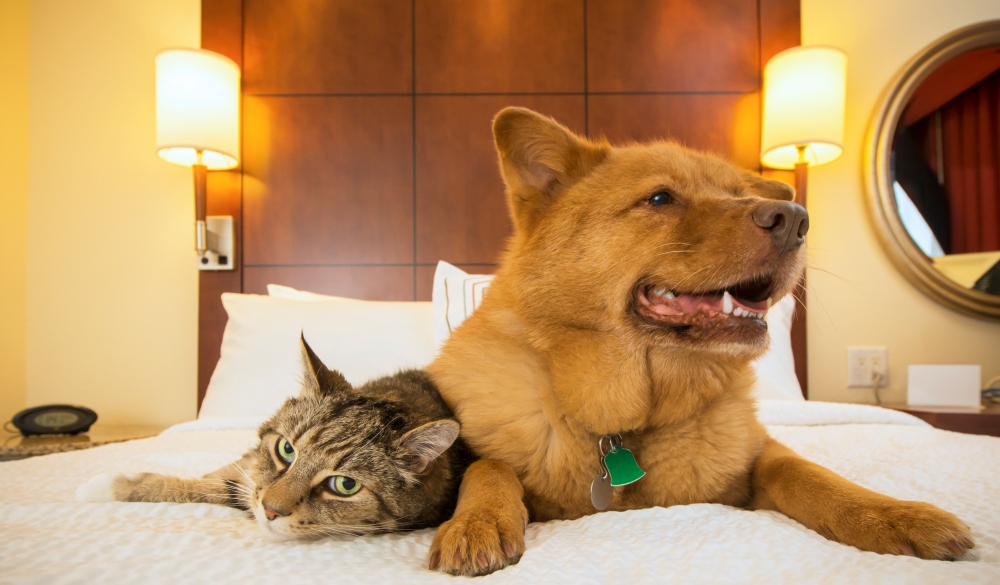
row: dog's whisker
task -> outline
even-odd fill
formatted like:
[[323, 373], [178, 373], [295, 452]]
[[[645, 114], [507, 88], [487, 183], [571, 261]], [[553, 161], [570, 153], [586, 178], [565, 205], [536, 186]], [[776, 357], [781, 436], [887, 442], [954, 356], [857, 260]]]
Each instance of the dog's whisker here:
[[807, 263], [806, 266], [809, 270], [820, 272], [834, 277], [840, 280], [845, 283], [857, 286], [861, 283], [846, 278], [836, 273], [826, 269], [820, 267], [816, 265], [811, 263]]

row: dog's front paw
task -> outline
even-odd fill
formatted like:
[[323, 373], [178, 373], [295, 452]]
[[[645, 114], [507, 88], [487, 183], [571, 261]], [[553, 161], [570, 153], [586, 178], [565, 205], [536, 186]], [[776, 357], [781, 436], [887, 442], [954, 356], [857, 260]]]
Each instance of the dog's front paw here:
[[494, 510], [481, 508], [456, 514], [452, 519], [441, 525], [436, 534], [430, 549], [430, 569], [439, 570], [455, 575], [475, 576], [488, 574], [518, 562], [525, 549], [524, 534], [527, 521], [527, 511], [521, 504], [519, 508]]
[[834, 525], [818, 527], [818, 532], [829, 538], [865, 550], [885, 554], [906, 555], [935, 560], [956, 560], [975, 546], [969, 528], [954, 515], [929, 504], [919, 502], [891, 500], [887, 502], [863, 506], [854, 513], [845, 515]]

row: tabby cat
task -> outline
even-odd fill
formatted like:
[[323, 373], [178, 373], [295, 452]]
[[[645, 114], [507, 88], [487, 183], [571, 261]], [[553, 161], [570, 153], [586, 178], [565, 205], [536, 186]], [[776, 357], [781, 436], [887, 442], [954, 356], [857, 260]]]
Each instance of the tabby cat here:
[[353, 388], [339, 372], [327, 368], [302, 338], [304, 380], [300, 396], [289, 399], [258, 431], [259, 443], [238, 461], [199, 479], [183, 479], [150, 473], [96, 477], [78, 491], [78, 498], [87, 501], [175, 502], [214, 503], [251, 511], [263, 532], [277, 540], [318, 538], [326, 535], [347, 534], [357, 535], [436, 526], [451, 516], [461, 478], [471, 458], [471, 453], [458, 437], [460, 428], [428, 376], [421, 370], [407, 370]]

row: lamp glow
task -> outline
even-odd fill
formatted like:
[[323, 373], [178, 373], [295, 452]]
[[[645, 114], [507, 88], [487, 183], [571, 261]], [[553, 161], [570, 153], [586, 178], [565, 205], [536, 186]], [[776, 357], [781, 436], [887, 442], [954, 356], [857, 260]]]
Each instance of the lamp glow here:
[[190, 49], [170, 49], [156, 56], [156, 106], [157, 154], [166, 161], [183, 166], [202, 164], [209, 170], [223, 170], [238, 166], [240, 73], [238, 66], [232, 60], [211, 51]]
[[814, 166], [835, 160], [842, 154], [847, 59], [843, 52], [833, 47], [811, 46], [790, 49], [776, 55], [767, 64], [764, 71], [764, 98], [761, 161], [764, 166], [780, 169], [794, 169], [796, 164], [804, 162]]
[[[234, 266], [233, 255], [233, 218], [228, 216], [207, 217], [207, 171], [212, 170], [226, 170], [238, 166], [239, 136], [240, 70], [232, 60], [211, 51], [191, 49], [170, 49], [156, 56], [156, 128], [157, 154], [167, 162], [192, 168], [194, 177], [195, 209], [195, 248], [198, 253], [199, 270], [232, 270]], [[210, 234], [209, 223], [215, 227]]]

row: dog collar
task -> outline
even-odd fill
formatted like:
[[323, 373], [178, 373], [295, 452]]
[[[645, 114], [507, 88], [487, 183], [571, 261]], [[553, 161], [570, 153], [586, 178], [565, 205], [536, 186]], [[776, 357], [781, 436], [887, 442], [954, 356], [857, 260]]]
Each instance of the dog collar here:
[[614, 435], [605, 435], [600, 438], [598, 444], [600, 469], [591, 486], [591, 500], [594, 507], [600, 511], [607, 509], [611, 501], [614, 487], [624, 486], [636, 482], [646, 474], [638, 465], [634, 456], [631, 451], [623, 447], [621, 435], [618, 433]]

